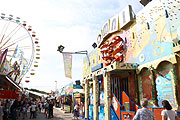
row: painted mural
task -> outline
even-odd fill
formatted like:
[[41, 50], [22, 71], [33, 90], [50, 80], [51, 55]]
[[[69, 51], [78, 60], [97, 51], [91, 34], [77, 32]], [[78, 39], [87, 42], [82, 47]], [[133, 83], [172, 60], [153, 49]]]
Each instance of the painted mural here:
[[175, 98], [173, 90], [172, 79], [170, 75], [171, 74], [166, 74], [165, 77], [159, 76], [156, 78], [156, 82], [157, 86], [156, 86], [158, 97], [157, 95], [158, 103], [158, 104], [161, 108], [162, 106], [161, 102], [164, 100], [168, 100], [174, 109], [176, 107], [175, 105], [175, 101], [174, 97]]

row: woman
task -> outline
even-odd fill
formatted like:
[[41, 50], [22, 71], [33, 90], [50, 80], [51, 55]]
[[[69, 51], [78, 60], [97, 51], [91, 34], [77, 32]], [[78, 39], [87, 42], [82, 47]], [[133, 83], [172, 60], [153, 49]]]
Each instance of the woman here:
[[143, 99], [142, 101], [141, 99], [141, 103], [142, 109], [138, 109], [135, 116], [134, 116], [133, 120], [155, 120], [155, 118], [153, 112], [147, 108], [148, 104], [148, 100], [147, 99]]
[[166, 109], [161, 112], [162, 118], [162, 120], [180, 120], [176, 113], [174, 112], [176, 111], [172, 111], [172, 107], [167, 100], [163, 100], [162, 103], [163, 108], [164, 108]]

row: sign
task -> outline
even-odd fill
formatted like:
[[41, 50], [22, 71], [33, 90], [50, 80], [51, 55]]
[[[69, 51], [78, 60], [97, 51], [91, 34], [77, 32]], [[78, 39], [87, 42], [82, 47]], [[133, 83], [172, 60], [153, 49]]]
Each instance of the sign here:
[[133, 118], [135, 115], [135, 113], [133, 112], [121, 112], [121, 116], [122, 120], [133, 120]]
[[119, 30], [119, 24], [118, 17], [120, 16], [117, 15], [113, 17], [110, 19], [110, 33], [111, 33], [115, 32]]
[[132, 22], [134, 18], [133, 17], [133, 13], [131, 5], [128, 5], [127, 7], [120, 12], [119, 17], [120, 28], [123, 28], [127, 26], [128, 24]]
[[110, 21], [109, 20], [103, 25], [102, 32], [103, 38], [104, 38], [109, 34], [109, 30], [110, 26], [109, 25]]
[[63, 54], [64, 65], [65, 75], [66, 77], [71, 78], [72, 78], [72, 54]]
[[102, 68], [103, 68], [103, 63], [101, 63], [91, 69], [91, 72], [93, 72]]
[[102, 31], [98, 34], [97, 40], [98, 46], [102, 41]]

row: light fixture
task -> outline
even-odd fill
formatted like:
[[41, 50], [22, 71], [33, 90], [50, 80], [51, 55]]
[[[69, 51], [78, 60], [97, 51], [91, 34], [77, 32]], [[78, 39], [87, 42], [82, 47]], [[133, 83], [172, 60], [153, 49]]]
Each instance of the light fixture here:
[[87, 50], [83, 51], [73, 52], [63, 52], [63, 51], [65, 47], [62, 45], [58, 46], [57, 52], [58, 50], [60, 53], [67, 54], [86, 54], [89, 62], [89, 66], [90, 64], [90, 59], [89, 61], [88, 51]]
[[97, 44], [94, 42], [92, 45], [94, 49], [97, 47]]
[[65, 47], [61, 45], [59, 47], [58, 45], [58, 50], [56, 51], [60, 51], [58, 52], [62, 53]]

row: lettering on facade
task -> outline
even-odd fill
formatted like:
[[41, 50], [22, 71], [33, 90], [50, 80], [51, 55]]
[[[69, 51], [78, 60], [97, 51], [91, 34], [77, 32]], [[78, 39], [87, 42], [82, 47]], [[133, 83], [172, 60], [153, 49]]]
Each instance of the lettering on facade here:
[[102, 40], [102, 37], [100, 33], [97, 38], [97, 42], [99, 45]]
[[109, 24], [107, 22], [103, 27], [103, 37], [105, 37], [109, 32]]
[[115, 17], [112, 21], [111, 26], [111, 31], [115, 31], [117, 27], [117, 22]]

